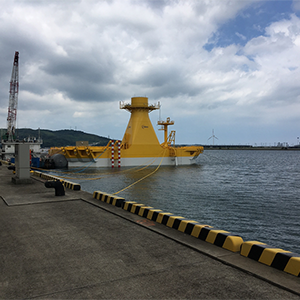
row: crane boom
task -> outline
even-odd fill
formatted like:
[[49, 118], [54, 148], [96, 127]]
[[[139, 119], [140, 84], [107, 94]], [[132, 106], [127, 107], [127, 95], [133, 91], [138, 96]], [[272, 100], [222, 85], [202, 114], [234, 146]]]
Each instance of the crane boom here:
[[9, 97], [8, 115], [7, 120], [7, 140], [10, 141], [16, 140], [15, 139], [16, 117], [17, 113], [18, 98], [19, 82], [19, 65], [18, 67], [19, 59], [19, 53], [17, 50], [15, 53], [12, 72], [10, 84]]

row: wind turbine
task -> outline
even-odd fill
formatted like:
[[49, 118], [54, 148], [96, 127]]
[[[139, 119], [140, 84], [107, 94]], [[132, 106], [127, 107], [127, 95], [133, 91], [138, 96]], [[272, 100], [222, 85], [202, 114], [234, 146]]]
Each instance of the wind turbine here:
[[208, 139], [209, 141], [212, 137], [213, 141], [213, 146], [214, 144], [214, 140], [217, 139], [218, 139], [214, 134], [214, 129], [212, 129], [212, 136]]

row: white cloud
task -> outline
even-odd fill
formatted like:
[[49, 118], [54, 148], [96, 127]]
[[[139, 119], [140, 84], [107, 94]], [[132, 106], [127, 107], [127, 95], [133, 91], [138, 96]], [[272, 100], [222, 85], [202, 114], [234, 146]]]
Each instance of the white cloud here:
[[235, 33], [237, 37], [238, 36], [240, 39], [245, 40], [247, 39], [245, 35], [244, 37], [244, 35], [237, 32]]
[[[189, 123], [206, 128], [209, 134], [215, 125], [232, 130], [241, 125], [242, 119], [251, 132], [251, 126], [274, 124], [296, 118], [295, 110], [299, 102], [299, 74], [300, 21], [296, 14], [287, 19], [272, 23], [265, 30], [258, 25], [262, 33], [259, 37], [249, 40], [245, 46], [231, 45], [206, 51], [203, 47], [213, 35], [218, 33], [218, 28], [257, 1], [128, 1], [23, 1], [2, 0], [4, 9], [0, 13], [0, 49], [3, 54], [0, 60], [1, 73], [0, 78], [0, 126], [5, 128], [8, 99], [8, 88], [14, 51], [20, 50], [20, 87], [18, 121], [19, 127], [41, 127], [53, 129], [75, 127], [93, 133], [121, 138], [125, 129], [129, 115], [118, 109], [118, 100], [128, 100], [135, 95], [147, 95], [150, 102], [161, 101], [163, 114], [175, 120], [175, 125], [183, 136], [177, 136], [178, 141], [194, 143]], [[244, 40], [245, 36], [236, 29], [232, 32]], [[294, 2], [295, 10], [299, 2]]]

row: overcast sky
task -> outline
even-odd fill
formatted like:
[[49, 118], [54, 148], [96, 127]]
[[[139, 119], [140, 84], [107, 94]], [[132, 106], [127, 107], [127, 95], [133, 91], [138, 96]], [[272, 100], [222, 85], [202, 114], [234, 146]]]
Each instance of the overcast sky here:
[[[119, 101], [129, 102], [132, 96], [147, 96], [151, 104], [161, 102], [161, 119], [169, 117], [176, 123], [168, 129], [176, 131], [176, 143], [199, 144], [210, 144], [213, 128], [216, 137], [215, 144], [272, 144], [282, 142], [297, 145], [300, 129], [300, 1], [212, 0], [118, 0], [114, 1], [78, 0], [0, 0], [0, 127], [6, 128], [9, 93], [9, 85], [15, 51], [19, 51], [19, 98], [17, 120], [17, 128], [66, 129], [75, 129], [116, 139], [122, 138], [130, 116], [127, 111], [119, 109]], [[159, 111], [149, 113], [160, 142], [164, 133], [158, 130]]]

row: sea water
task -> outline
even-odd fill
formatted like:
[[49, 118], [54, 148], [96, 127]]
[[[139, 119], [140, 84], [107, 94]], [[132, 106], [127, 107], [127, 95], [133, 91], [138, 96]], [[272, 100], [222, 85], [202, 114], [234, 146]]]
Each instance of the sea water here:
[[[216, 229], [222, 229], [241, 236], [246, 241], [254, 240], [266, 243], [271, 246], [280, 248], [300, 254], [300, 151], [250, 150], [207, 150], [197, 158], [197, 165], [170, 167], [162, 166], [155, 172], [156, 167], [150, 167], [143, 169], [142, 167], [105, 169], [72, 169], [69, 180], [80, 183], [83, 190], [92, 193], [97, 190], [109, 193], [115, 193], [131, 185], [128, 189], [121, 191], [118, 195], [128, 200], [140, 203], [193, 220], [212, 226]], [[138, 180], [150, 174], [144, 180]]]

